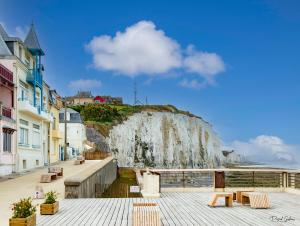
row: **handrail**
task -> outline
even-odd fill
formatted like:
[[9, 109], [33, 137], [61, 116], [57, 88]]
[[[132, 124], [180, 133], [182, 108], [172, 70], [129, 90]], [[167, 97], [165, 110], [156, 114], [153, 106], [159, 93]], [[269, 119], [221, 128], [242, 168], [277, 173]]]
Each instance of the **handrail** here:
[[155, 173], [164, 172], [216, 172], [220, 171], [229, 172], [267, 172], [274, 172], [291, 173], [300, 173], [300, 170], [282, 169], [262, 169], [254, 168], [250, 169], [250, 168], [245, 169], [231, 168], [219, 168], [217, 169], [149, 169], [150, 172], [157, 172]]

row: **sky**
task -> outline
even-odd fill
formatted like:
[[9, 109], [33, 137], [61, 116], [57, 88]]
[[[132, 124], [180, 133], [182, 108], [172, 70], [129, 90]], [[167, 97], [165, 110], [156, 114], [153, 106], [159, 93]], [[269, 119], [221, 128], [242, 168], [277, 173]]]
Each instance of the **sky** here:
[[24, 38], [32, 21], [37, 31], [40, 43], [44, 50], [45, 80], [63, 96], [75, 94], [79, 90], [91, 90], [94, 95], [103, 95], [122, 96], [126, 103], [133, 103], [133, 85], [136, 80], [139, 101], [144, 102], [147, 98], [149, 104], [171, 104], [200, 116], [211, 123], [226, 147], [238, 149], [255, 157], [270, 159], [275, 156], [277, 161], [290, 163], [300, 161], [300, 83], [300, 0], [261, 0], [161, 1], [155, 0], [141, 1], [100, 1], [18, 0], [0, 0], [0, 22], [10, 34]]

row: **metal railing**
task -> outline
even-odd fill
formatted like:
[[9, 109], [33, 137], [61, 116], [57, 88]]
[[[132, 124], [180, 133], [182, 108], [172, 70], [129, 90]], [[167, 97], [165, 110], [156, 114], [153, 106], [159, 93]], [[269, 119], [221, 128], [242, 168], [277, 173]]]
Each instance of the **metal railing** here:
[[166, 172], [164, 173], [160, 173], [160, 181], [161, 187], [181, 187], [185, 188], [190, 187], [212, 187], [213, 185], [213, 173], [211, 172]]
[[8, 81], [12, 83], [13, 83], [13, 73], [3, 65], [1, 63], [0, 66], [0, 76], [2, 77]]
[[[150, 171], [160, 175], [160, 187], [163, 188], [220, 188], [220, 179], [223, 186], [222, 188], [243, 188], [241, 187], [250, 188], [295, 188], [300, 189], [300, 170], [263, 169], [225, 169], [151, 169]], [[221, 172], [221, 178], [218, 178], [216, 174], [220, 175]]]
[[3, 106], [1, 108], [2, 113], [1, 111], [1, 115], [7, 117], [8, 118], [12, 118], [12, 109], [11, 108], [7, 108]]

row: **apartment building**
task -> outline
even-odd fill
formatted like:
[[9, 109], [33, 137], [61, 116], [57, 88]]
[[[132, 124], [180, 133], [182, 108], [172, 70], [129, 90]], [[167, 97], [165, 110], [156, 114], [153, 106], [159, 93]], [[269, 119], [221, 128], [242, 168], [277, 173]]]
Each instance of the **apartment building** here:
[[[15, 116], [16, 118], [15, 111], [15, 95], [14, 80], [13, 73], [6, 67], [0, 63], [0, 176], [4, 176], [10, 174], [15, 171], [16, 140], [16, 125]], [[0, 56], [3, 51], [3, 40], [0, 36]], [[6, 58], [6, 65], [9, 65], [10, 60]]]
[[49, 162], [50, 148], [49, 149], [50, 128], [53, 118], [50, 113], [48, 104], [49, 98], [49, 87], [43, 80], [43, 74], [44, 68], [42, 63], [42, 59], [44, 52], [40, 46], [33, 23], [24, 41], [17, 37], [10, 37], [0, 24], [0, 29], [1, 43], [3, 52], [0, 56], [0, 62], [13, 72], [15, 82], [14, 84], [17, 90], [15, 95], [16, 101], [15, 109], [16, 113], [16, 137], [17, 135], [15, 162], [15, 171], [19, 172], [43, 166]]
[[49, 94], [50, 99], [49, 103], [50, 107], [50, 112], [53, 116], [53, 120], [50, 126], [51, 126], [50, 133], [50, 162], [53, 163], [63, 160], [62, 154], [62, 149], [63, 145], [61, 143], [63, 136], [62, 132], [59, 129], [59, 112], [62, 107], [62, 102], [61, 98], [56, 91], [57, 90], [50, 90], [50, 96]]
[[[84, 143], [87, 139], [86, 134], [86, 129], [84, 124], [83, 123], [79, 112], [69, 108], [68, 107], [66, 111], [67, 131], [67, 140], [68, 146], [70, 151], [68, 151], [68, 157], [70, 158], [77, 155], [81, 154], [84, 150]], [[65, 110], [63, 107], [60, 111], [59, 116], [59, 126], [60, 130], [64, 135], [65, 127]], [[64, 139], [61, 140], [61, 145], [63, 145], [64, 141]]]

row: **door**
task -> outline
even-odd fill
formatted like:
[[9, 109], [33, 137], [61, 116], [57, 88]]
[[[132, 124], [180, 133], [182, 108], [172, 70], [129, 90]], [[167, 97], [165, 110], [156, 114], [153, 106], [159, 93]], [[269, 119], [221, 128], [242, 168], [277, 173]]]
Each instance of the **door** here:
[[216, 171], [215, 174], [215, 188], [225, 188], [225, 175], [224, 171]]

